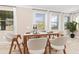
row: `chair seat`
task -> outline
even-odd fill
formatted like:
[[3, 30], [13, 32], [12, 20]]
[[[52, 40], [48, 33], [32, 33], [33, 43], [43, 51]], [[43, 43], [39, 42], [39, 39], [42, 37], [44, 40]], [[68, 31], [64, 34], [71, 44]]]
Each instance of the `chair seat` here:
[[43, 50], [29, 50], [29, 53], [34, 54], [43, 54], [45, 49], [41, 49]]
[[64, 48], [64, 46], [60, 46], [54, 45], [51, 44], [51, 47], [57, 50], [63, 50]]

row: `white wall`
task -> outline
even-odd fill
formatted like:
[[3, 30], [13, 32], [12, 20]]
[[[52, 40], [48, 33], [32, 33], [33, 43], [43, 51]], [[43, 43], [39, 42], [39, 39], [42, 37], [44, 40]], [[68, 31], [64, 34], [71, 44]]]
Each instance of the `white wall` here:
[[17, 33], [23, 34], [27, 32], [27, 31], [31, 31], [32, 29], [32, 22], [33, 18], [32, 15], [33, 17], [32, 13], [32, 9], [28, 8], [24, 8], [18, 7], [16, 9], [17, 22]]

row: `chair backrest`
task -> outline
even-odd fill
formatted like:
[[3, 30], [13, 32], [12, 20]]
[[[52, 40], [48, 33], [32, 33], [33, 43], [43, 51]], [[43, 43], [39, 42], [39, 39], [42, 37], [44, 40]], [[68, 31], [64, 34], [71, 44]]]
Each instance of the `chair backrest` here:
[[66, 44], [66, 37], [62, 37], [64, 36], [60, 37], [59, 37], [54, 40], [51, 41], [51, 42], [53, 45], [62, 46]]
[[33, 39], [29, 39], [27, 43], [28, 47], [28, 49], [33, 50], [40, 50], [45, 48], [47, 42], [47, 38], [37, 38]]
[[4, 35], [5, 39], [9, 40], [7, 41], [12, 41], [12, 39], [16, 37], [14, 34], [15, 33], [7, 33]]

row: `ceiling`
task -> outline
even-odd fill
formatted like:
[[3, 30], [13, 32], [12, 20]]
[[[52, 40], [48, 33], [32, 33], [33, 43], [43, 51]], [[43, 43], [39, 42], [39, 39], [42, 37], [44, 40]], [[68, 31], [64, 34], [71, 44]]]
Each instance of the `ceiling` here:
[[74, 13], [79, 12], [79, 5], [29, 5], [29, 7], [35, 8], [39, 8], [46, 9], [59, 12], [70, 13]]

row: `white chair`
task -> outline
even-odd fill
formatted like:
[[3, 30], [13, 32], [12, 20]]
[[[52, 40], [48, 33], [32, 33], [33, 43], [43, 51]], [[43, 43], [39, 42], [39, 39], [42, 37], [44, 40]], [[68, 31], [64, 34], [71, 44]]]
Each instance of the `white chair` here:
[[40, 54], [45, 53], [45, 50], [47, 42], [47, 38], [37, 38], [33, 39], [29, 39], [27, 43], [28, 48], [29, 52], [29, 53], [34, 54]]
[[15, 36], [14, 33], [5, 33], [4, 35], [4, 39], [5, 39], [9, 42], [11, 42], [13, 38], [16, 38], [16, 34]]
[[13, 47], [14, 45], [14, 49], [15, 49], [17, 45], [21, 54], [22, 52], [20, 46], [20, 44], [23, 42], [19, 42], [18, 39], [20, 38], [21, 40], [21, 36], [20, 35], [16, 35], [13, 33], [6, 33], [4, 36], [5, 39], [9, 42], [11, 42], [11, 45], [9, 53], [10, 55]]
[[53, 49], [57, 52], [58, 51], [63, 50], [64, 54], [67, 52], [65, 51], [66, 45], [66, 37], [59, 37], [55, 39], [50, 41], [50, 45], [51, 49], [49, 50]]

